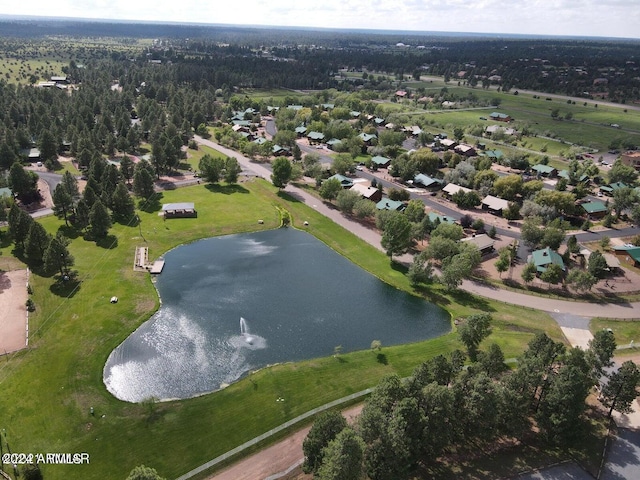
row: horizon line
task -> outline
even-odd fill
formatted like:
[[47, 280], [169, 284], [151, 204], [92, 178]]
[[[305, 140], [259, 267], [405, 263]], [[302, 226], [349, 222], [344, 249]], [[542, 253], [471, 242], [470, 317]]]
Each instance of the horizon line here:
[[0, 14], [0, 20], [35, 21], [63, 22], [68, 21], [100, 23], [106, 24], [110, 23], [183, 26], [192, 26], [216, 28], [259, 29], [330, 32], [387, 34], [415, 36], [471, 37], [482, 38], [533, 39], [553, 39], [572, 40], [576, 39], [633, 41], [640, 42], [640, 38], [634, 37], [624, 37], [573, 35], [494, 32], [465, 32], [459, 31], [421, 30], [371, 29], [355, 27], [351, 28], [337, 27], [297, 26], [254, 24], [236, 24], [162, 20], [149, 20], [119, 19], [40, 15], [12, 14]]

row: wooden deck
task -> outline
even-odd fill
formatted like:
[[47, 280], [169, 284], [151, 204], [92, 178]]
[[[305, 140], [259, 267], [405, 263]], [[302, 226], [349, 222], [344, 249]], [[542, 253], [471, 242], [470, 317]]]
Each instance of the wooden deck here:
[[137, 247], [135, 252], [133, 270], [141, 272], [149, 272], [153, 274], [160, 274], [163, 269], [165, 261], [162, 259], [157, 260], [152, 263], [149, 262], [148, 253], [148, 247], [145, 246], [141, 247]]

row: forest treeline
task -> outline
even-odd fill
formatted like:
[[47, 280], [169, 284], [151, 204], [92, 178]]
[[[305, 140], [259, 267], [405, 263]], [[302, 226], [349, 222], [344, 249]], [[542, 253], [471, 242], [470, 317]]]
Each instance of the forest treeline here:
[[0, 19], [0, 30], [5, 38], [28, 39], [46, 49], [52, 38], [114, 38], [124, 45], [133, 45], [140, 39], [157, 39], [155, 46], [140, 52], [138, 56], [102, 48], [102, 56], [143, 62], [152, 59], [172, 63], [176, 81], [196, 85], [206, 83], [218, 87], [224, 84], [231, 86], [265, 88], [315, 89], [331, 88], [350, 89], [372, 86], [371, 77], [366, 81], [343, 81], [335, 75], [340, 71], [377, 72], [393, 75], [398, 80], [417, 78], [423, 74], [437, 75], [472, 86], [498, 85], [503, 90], [530, 89], [544, 92], [611, 100], [622, 104], [640, 100], [640, 75], [637, 60], [638, 40], [586, 38], [507, 37], [409, 32], [360, 31], [266, 28], [184, 24], [162, 24], [65, 20], [30, 20]]

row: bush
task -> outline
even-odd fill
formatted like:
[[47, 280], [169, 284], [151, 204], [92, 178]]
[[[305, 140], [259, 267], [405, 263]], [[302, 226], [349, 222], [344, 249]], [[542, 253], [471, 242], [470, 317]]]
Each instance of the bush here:
[[473, 229], [479, 232], [483, 232], [484, 230], [485, 225], [483, 220], [481, 219], [477, 219], [473, 222], [472, 227]]
[[466, 214], [461, 217], [459, 221], [460, 225], [464, 228], [468, 228], [472, 225], [473, 221], [472, 215]]

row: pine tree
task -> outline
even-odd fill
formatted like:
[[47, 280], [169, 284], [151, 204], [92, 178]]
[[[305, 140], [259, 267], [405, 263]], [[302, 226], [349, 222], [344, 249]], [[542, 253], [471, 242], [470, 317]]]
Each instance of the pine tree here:
[[53, 204], [53, 213], [59, 218], [63, 218], [68, 227], [68, 220], [73, 210], [73, 198], [69, 194], [63, 183], [61, 183], [56, 186], [52, 196]]
[[127, 188], [124, 183], [120, 182], [117, 186], [112, 197], [112, 208], [114, 217], [124, 220], [128, 220], [134, 214], [135, 208], [134, 202]]
[[33, 221], [29, 229], [25, 242], [25, 252], [30, 261], [38, 264], [42, 262], [44, 254], [48, 246], [51, 237], [40, 223]]
[[90, 211], [89, 218], [90, 230], [93, 237], [98, 239], [106, 237], [110, 228], [111, 228], [112, 224], [107, 208], [98, 199], [94, 204]]
[[67, 248], [70, 242], [68, 238], [64, 237], [61, 233], [53, 237], [52, 237], [46, 250], [43, 257], [45, 271], [52, 273], [59, 272], [62, 278], [69, 275], [70, 269], [75, 263], [73, 256], [70, 253]]

